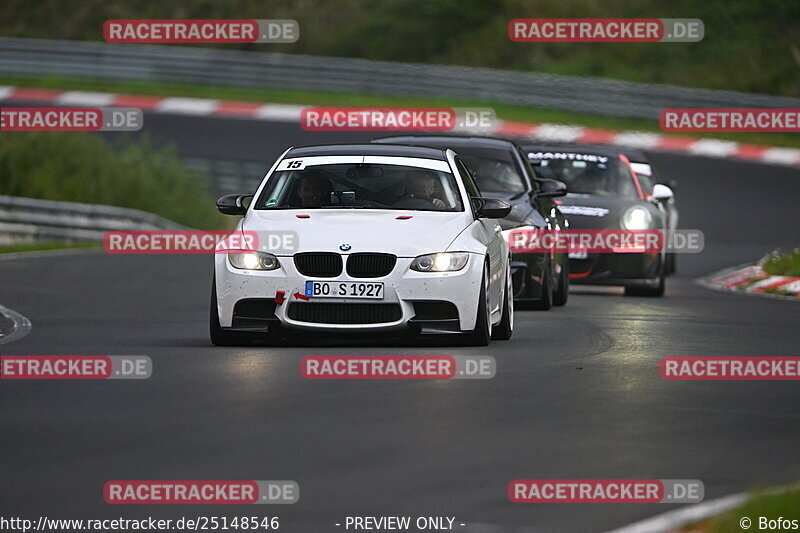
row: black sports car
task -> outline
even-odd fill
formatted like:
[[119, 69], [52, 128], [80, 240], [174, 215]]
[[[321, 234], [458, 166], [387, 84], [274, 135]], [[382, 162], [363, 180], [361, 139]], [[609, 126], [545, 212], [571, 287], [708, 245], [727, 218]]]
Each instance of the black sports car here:
[[[566, 195], [564, 184], [554, 180], [539, 178], [529, 163], [524, 152], [519, 145], [510, 140], [482, 137], [438, 136], [389, 136], [372, 142], [423, 146], [454, 149], [470, 172], [483, 195], [501, 199], [513, 205], [511, 213], [499, 221], [506, 236], [514, 229], [522, 228], [558, 230], [566, 228], [567, 222], [553, 198]], [[512, 254], [512, 273], [515, 302], [522, 307], [547, 310], [553, 305], [563, 305], [567, 302], [569, 289], [569, 261], [565, 253], [533, 253], [524, 252]]]
[[[666, 219], [666, 229], [673, 234], [678, 228], [679, 215], [674, 195], [676, 184], [673, 179], [667, 186], [663, 181], [655, 166], [649, 160], [646, 154], [641, 150], [621, 148], [621, 153], [627, 157], [635, 174], [639, 180], [645, 195], [660, 198], [658, 205], [663, 209]], [[666, 274], [673, 274], [676, 270], [676, 254], [668, 252], [666, 258]]]
[[[540, 177], [560, 180], [568, 186], [569, 194], [559, 202], [561, 211], [568, 217], [571, 230], [667, 230], [666, 212], [661, 203], [671, 198], [671, 191], [666, 187], [656, 189], [651, 185], [643, 182], [633, 169], [628, 158], [620, 150], [598, 147], [533, 144], [523, 146], [528, 158]], [[658, 252], [593, 253], [581, 252], [570, 253], [570, 275], [572, 283], [625, 286], [625, 295], [638, 296], [662, 296], [665, 288], [666, 253], [663, 249]]]

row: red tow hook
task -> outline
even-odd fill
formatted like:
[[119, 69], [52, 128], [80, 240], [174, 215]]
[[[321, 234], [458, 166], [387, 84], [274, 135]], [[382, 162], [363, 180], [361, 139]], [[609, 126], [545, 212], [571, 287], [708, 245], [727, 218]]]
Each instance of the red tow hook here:
[[276, 305], [281, 305], [284, 301], [285, 296], [285, 292], [281, 290], [280, 291], [276, 291], [275, 300], [274, 298]]

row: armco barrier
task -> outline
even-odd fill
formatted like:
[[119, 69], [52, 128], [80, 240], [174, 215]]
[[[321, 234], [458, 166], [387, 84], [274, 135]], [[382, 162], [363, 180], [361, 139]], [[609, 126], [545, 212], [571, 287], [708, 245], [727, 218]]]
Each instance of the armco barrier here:
[[657, 119], [662, 108], [716, 107], [800, 107], [800, 99], [767, 95], [628, 82], [612, 80], [482, 68], [376, 61], [371, 60], [176, 46], [111, 44], [100, 42], [0, 38], [0, 74], [22, 76], [61, 76], [123, 81], [142, 80], [285, 89], [293, 89], [407, 96], [446, 97], [593, 113], [604, 115]]
[[184, 229], [184, 227], [154, 214], [134, 209], [101, 205], [44, 200], [0, 195], [0, 245], [16, 243], [48, 240], [87, 241], [102, 241], [103, 233], [110, 230], [137, 230]]

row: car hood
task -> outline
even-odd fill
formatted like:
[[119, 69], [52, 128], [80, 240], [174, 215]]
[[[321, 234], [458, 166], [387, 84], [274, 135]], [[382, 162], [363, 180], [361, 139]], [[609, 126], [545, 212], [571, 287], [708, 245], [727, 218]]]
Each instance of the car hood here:
[[569, 222], [571, 229], [620, 229], [621, 219], [626, 210], [635, 205], [639, 205], [650, 211], [654, 217], [659, 217], [658, 211], [649, 202], [637, 199], [607, 196], [571, 193], [560, 199], [559, 207]]
[[592, 229], [617, 228], [620, 224], [620, 218], [626, 209], [637, 202], [636, 200], [605, 196], [570, 193], [560, 199], [559, 207], [569, 222], [571, 229]]
[[[258, 235], [259, 249], [280, 255], [289, 255], [293, 253], [313, 251], [348, 252], [382, 252], [394, 254], [400, 257], [414, 257], [427, 253], [446, 251], [448, 246], [467, 226], [466, 213], [429, 212], [417, 211], [360, 209], [356, 210], [333, 209], [329, 210], [252, 210], [244, 220], [242, 227], [244, 232], [252, 231]], [[275, 249], [271, 244], [278, 241], [273, 235], [294, 234], [296, 240], [290, 249]], [[348, 250], [341, 250], [341, 245], [350, 245]], [[298, 215], [309, 216], [298, 219]]]

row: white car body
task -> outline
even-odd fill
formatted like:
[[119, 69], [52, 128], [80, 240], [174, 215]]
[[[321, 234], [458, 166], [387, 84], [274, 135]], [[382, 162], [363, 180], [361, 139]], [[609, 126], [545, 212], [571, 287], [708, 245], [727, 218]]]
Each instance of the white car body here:
[[[402, 147], [410, 156], [398, 156], [401, 147], [362, 146], [338, 147], [341, 155], [332, 147], [317, 147], [322, 155], [314, 155], [314, 147], [287, 150], [270, 169], [254, 195], [257, 200], [272, 178], [283, 170], [344, 163], [399, 165], [454, 174], [464, 210], [456, 212], [392, 209], [257, 208], [253, 200], [235, 231], [256, 233], [259, 243], [268, 243], [270, 235], [291, 233], [297, 236], [292, 250], [270, 250], [281, 265], [274, 270], [251, 270], [234, 267], [227, 253], [215, 254], [215, 296], [219, 327], [224, 331], [264, 333], [264, 323], [241, 321], [233, 316], [237, 303], [253, 299], [275, 303], [269, 332], [278, 321], [281, 329], [314, 330], [392, 331], [408, 329], [416, 314], [415, 302], [451, 302], [457, 310], [457, 331], [470, 332], [476, 329], [481, 288], [485, 265], [488, 269], [487, 299], [491, 325], [498, 324], [502, 320], [504, 300], [509, 282], [509, 250], [495, 219], [477, 217], [451, 151]], [[312, 296], [306, 301], [306, 282], [321, 281], [346, 284], [383, 283], [382, 299]], [[330, 279], [304, 275], [298, 268], [295, 256], [304, 253], [335, 253], [341, 255], [343, 266], [340, 274]], [[357, 277], [349, 275], [347, 265], [352, 255], [367, 253], [396, 255], [396, 263], [388, 274], [377, 277]], [[467, 264], [461, 270], [444, 272], [421, 272], [410, 269], [412, 261], [420, 255], [462, 251], [468, 254]], [[360, 305], [378, 303], [393, 305], [391, 320], [374, 322], [374, 318], [365, 318], [362, 324], [348, 319], [343, 323], [335, 310], [342, 310], [341, 305]], [[329, 305], [308, 320], [308, 313], [292, 312], [292, 306], [307, 306], [311, 303]], [[441, 155], [439, 159], [418, 156], [437, 152]]]

